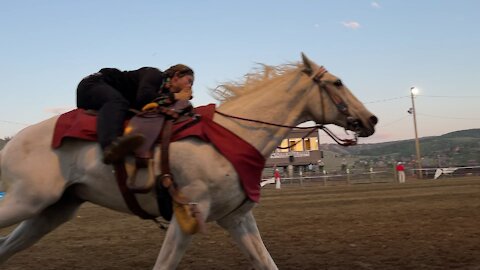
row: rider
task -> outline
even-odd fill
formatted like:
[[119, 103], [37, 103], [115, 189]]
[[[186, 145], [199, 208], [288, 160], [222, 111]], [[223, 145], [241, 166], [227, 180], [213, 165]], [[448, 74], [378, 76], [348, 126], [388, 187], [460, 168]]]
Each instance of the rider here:
[[118, 162], [125, 156], [140, 146], [144, 140], [144, 136], [137, 134], [130, 134], [122, 136], [124, 128], [124, 122], [130, 108], [141, 110], [145, 105], [154, 101], [161, 105], [171, 104], [178, 100], [188, 100], [192, 98], [192, 87], [194, 79], [194, 72], [189, 66], [178, 64], [169, 68], [163, 72], [156, 68], [146, 67], [131, 71], [121, 71], [115, 68], [105, 68], [82, 79], [77, 88], [77, 108], [98, 110], [97, 129], [99, 142], [103, 152], [103, 162], [109, 164]]

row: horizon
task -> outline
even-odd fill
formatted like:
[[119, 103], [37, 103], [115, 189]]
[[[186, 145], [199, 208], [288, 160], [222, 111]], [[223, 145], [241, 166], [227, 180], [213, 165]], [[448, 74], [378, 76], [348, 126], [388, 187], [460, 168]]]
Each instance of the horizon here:
[[[363, 143], [361, 142], [362, 138], [360, 138], [359, 143], [356, 145], [369, 144], [375, 144], [392, 143], [408, 141], [415, 141], [415, 138], [411, 138], [395, 140], [378, 142], [371, 142]], [[459, 132], [467, 131], [472, 130], [480, 130], [480, 128], [472, 128], [470, 129], [466, 129], [451, 131], [443, 134], [426, 136], [421, 137], [417, 138], [420, 140], [435, 137], [439, 137], [447, 135], [452, 133]], [[320, 143], [323, 145], [327, 144], [330, 145], [330, 144], [337, 145], [337, 143], [333, 142], [329, 142], [327, 143]]]

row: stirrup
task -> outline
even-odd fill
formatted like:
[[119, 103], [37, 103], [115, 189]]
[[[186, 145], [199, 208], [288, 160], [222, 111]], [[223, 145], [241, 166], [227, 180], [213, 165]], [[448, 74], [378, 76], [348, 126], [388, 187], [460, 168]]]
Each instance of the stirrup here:
[[152, 190], [155, 184], [156, 177], [154, 171], [154, 160], [150, 159], [145, 160], [137, 158], [128, 158], [125, 163], [126, 168], [128, 176], [126, 184], [129, 189], [135, 193], [146, 193]]

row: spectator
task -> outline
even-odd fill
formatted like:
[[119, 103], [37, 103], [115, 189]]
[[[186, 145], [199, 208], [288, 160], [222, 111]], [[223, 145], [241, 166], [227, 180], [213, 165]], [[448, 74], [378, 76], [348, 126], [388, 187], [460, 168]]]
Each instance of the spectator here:
[[345, 158], [343, 158], [341, 164], [341, 171], [346, 173], [347, 169], [347, 162]]
[[405, 171], [404, 164], [403, 166], [402, 162], [398, 162], [396, 166], [396, 170], [398, 178], [398, 182], [401, 183], [405, 183], [405, 174], [404, 169]]
[[317, 161], [318, 167], [320, 172], [324, 174], [325, 174], [325, 170], [324, 169], [325, 165], [322, 159], [321, 159]]
[[281, 189], [281, 180], [280, 173], [278, 169], [279, 168], [275, 168], [274, 173], [274, 177], [276, 185], [276, 189]]

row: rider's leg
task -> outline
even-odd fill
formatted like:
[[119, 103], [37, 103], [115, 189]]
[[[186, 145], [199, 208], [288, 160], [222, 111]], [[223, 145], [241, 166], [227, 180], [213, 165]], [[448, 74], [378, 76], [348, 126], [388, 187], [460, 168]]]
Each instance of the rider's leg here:
[[87, 77], [80, 82], [77, 89], [77, 106], [80, 108], [98, 110], [97, 127], [98, 139], [101, 147], [104, 152], [104, 162], [108, 164], [118, 162], [126, 155], [134, 150], [142, 144], [144, 140], [143, 136], [135, 134], [119, 137], [123, 134], [124, 128], [124, 124], [130, 105], [129, 101], [116, 89], [106, 83], [101, 75]]

